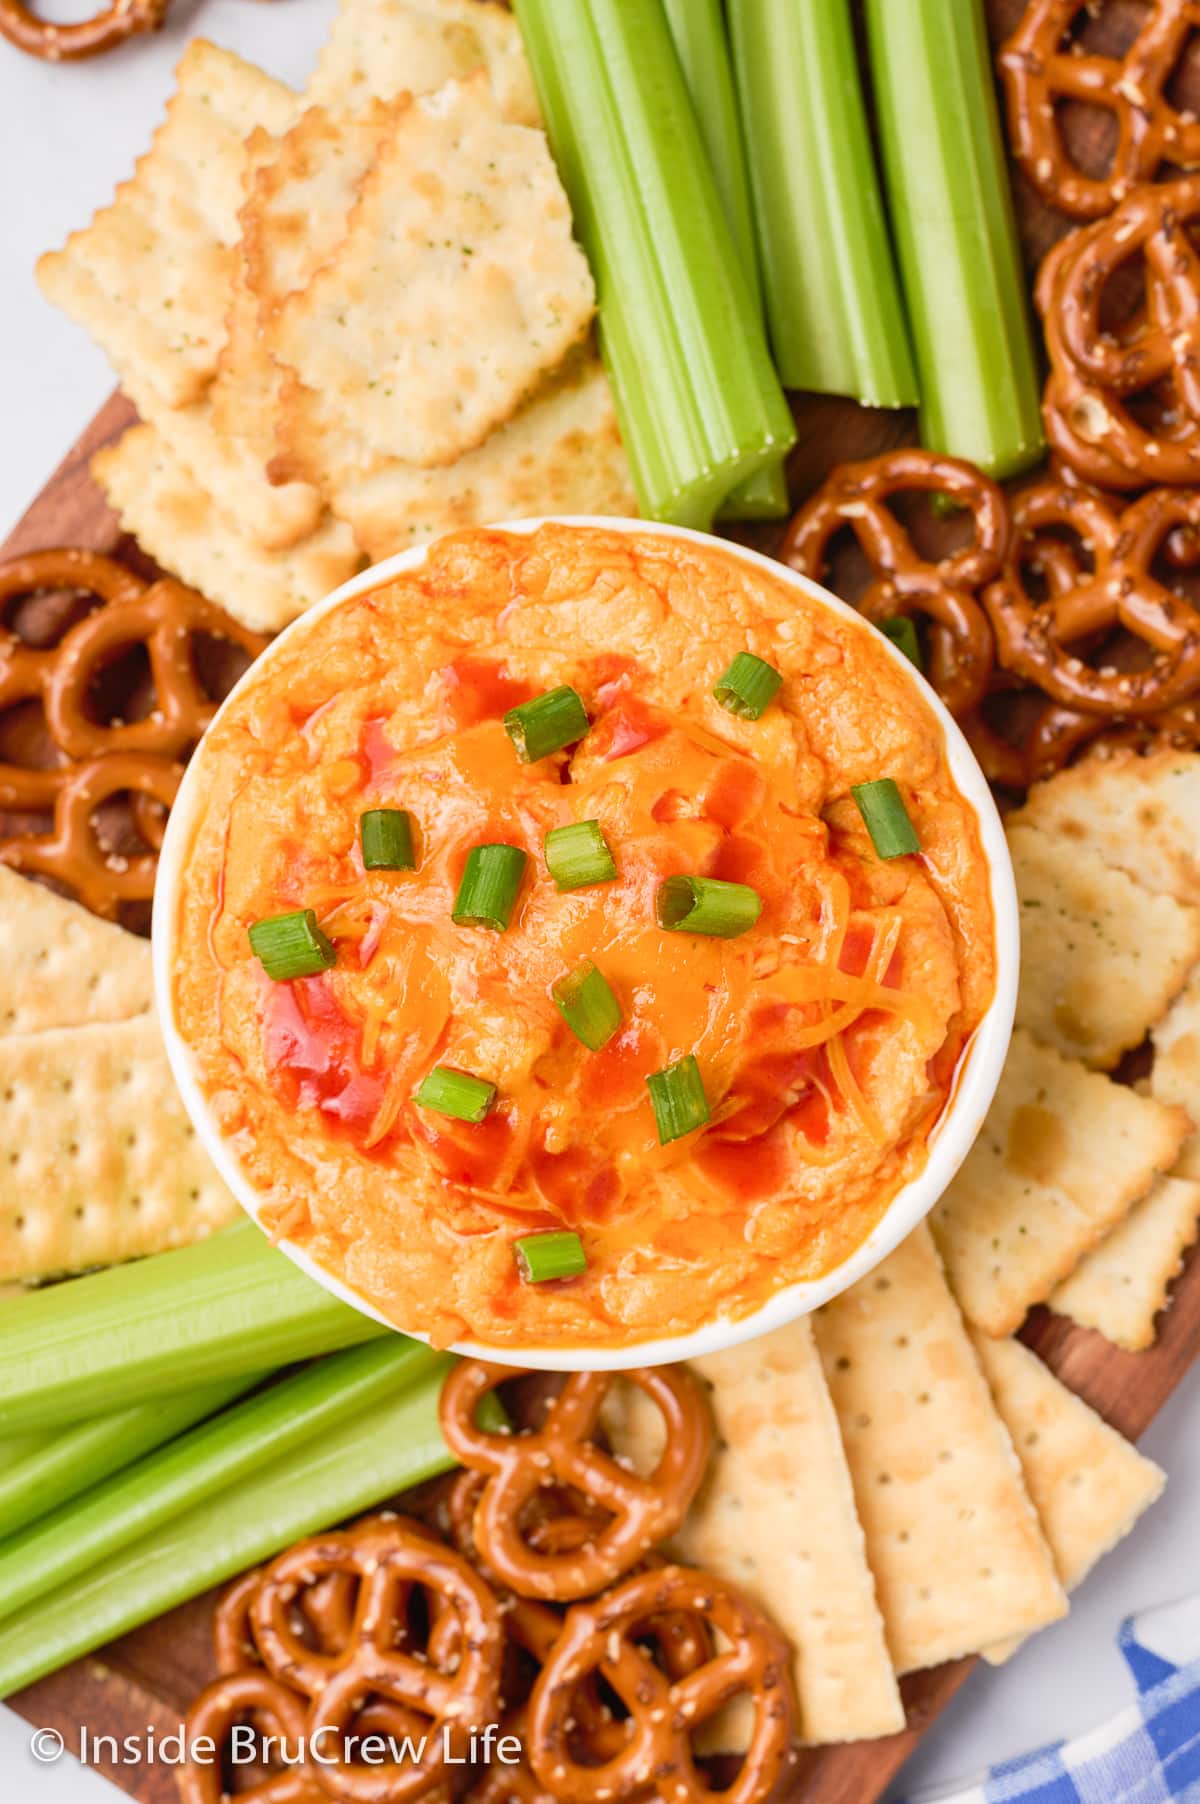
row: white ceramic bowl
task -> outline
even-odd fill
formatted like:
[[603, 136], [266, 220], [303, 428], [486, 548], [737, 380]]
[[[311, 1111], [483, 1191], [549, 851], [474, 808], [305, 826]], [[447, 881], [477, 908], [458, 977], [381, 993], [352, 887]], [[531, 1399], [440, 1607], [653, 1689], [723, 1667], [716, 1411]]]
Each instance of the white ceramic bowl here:
[[[779, 1291], [754, 1313], [733, 1321], [719, 1319], [695, 1332], [613, 1349], [497, 1348], [473, 1342], [456, 1343], [454, 1351], [522, 1366], [557, 1370], [618, 1369], [699, 1357], [759, 1336], [817, 1309], [870, 1271], [919, 1224], [948, 1186], [975, 1139], [998, 1084], [1011, 1035], [1019, 965], [1018, 908], [1005, 835], [987, 784], [957, 724], [908, 661], [849, 606], [789, 568], [741, 546], [718, 540], [722, 550], [798, 590], [856, 626], [903, 669], [943, 727], [950, 770], [959, 790], [975, 809], [988, 866], [996, 937], [997, 978], [994, 998], [961, 1061], [951, 1097], [930, 1138], [928, 1159], [921, 1173], [897, 1193], [883, 1217], [849, 1258], [818, 1279], [798, 1282]], [[222, 1177], [250, 1216], [257, 1221], [260, 1199], [216, 1125], [197, 1082], [190, 1052], [175, 1023], [171, 981], [178, 893], [186, 881], [186, 853], [203, 804], [200, 767], [195, 761], [186, 773], [172, 812], [160, 858], [153, 915], [154, 974], [158, 1010], [170, 1063], [188, 1113]], [[428, 547], [419, 547], [388, 559], [352, 579], [286, 629], [241, 680], [222, 707], [231, 707], [246, 684], [255, 682], [286, 641], [289, 645], [342, 603], [425, 561]], [[370, 1302], [284, 1239], [280, 1249], [327, 1290], [380, 1323], [392, 1325]], [[571, 516], [558, 519], [557, 524], [661, 535], [713, 545], [711, 537], [688, 529], [610, 518]], [[534, 519], [502, 524], [499, 530], [528, 535], [546, 521]]]

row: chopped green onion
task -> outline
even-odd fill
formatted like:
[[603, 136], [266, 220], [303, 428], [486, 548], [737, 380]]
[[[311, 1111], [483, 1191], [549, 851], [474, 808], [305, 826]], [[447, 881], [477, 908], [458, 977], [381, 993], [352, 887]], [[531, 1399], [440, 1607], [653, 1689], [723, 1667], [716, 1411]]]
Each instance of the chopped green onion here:
[[247, 1220], [195, 1244], [54, 1284], [7, 1301], [0, 1347], [0, 1434], [7, 1436], [95, 1418], [99, 1398], [105, 1410], [120, 1410], [244, 1374], [256, 1374], [384, 1335], [388, 1331], [351, 1306], [337, 1300], [298, 1267]]
[[780, 688], [783, 680], [781, 673], [770, 664], [746, 650], [737, 654], [714, 688], [714, 697], [722, 707], [739, 718], [750, 720], [758, 720]]
[[287, 981], [317, 974], [331, 967], [336, 962], [336, 953], [332, 944], [318, 926], [315, 911], [307, 909], [258, 920], [248, 930], [251, 947], [269, 977], [277, 981]]
[[747, 885], [694, 876], [675, 876], [665, 880], [659, 887], [656, 898], [656, 918], [663, 929], [723, 938], [737, 937], [755, 925], [762, 911], [762, 900], [757, 891]]
[[611, 379], [620, 428], [644, 516], [706, 529], [731, 492], [764, 468], [777, 466], [796, 436], [792, 417], [774, 369], [758, 307], [734, 242], [663, 8], [642, 0], [515, 0], [550, 142], [598, 288], [600, 347]]
[[920, 432], [923, 445], [973, 462], [1000, 480], [1038, 460], [1043, 448], [1039, 384], [1026, 287], [1000, 130], [984, 12], [980, 0], [866, 0], [867, 41], [890, 211], [920, 379]]
[[487, 844], [474, 847], [469, 852], [451, 915], [456, 925], [483, 926], [498, 932], [505, 931], [509, 925], [527, 860], [525, 850], [509, 844]]
[[879, 858], [891, 859], [920, 851], [920, 842], [895, 781], [889, 777], [851, 787], [852, 794]]
[[482, 1122], [492, 1108], [497, 1092], [495, 1084], [468, 1073], [438, 1065], [429, 1072], [417, 1090], [415, 1098], [418, 1105], [444, 1115], [475, 1124]]
[[924, 660], [916, 627], [911, 617], [898, 615], [889, 617], [879, 622], [879, 629], [919, 671], [924, 671]]
[[547, 867], [560, 892], [614, 880], [618, 876], [615, 860], [598, 821], [588, 820], [549, 830], [544, 839], [544, 850]]
[[710, 1118], [710, 1111], [697, 1060], [689, 1054], [673, 1064], [648, 1076], [646, 1080], [650, 1093], [660, 1143], [664, 1145], [689, 1133], [706, 1124]]
[[623, 1014], [616, 997], [604, 976], [590, 960], [586, 960], [553, 985], [551, 994], [563, 1018], [576, 1037], [592, 1051], [599, 1051], [620, 1029]]
[[873, 405], [899, 407], [917, 401], [917, 386], [863, 97], [848, 0], [729, 0], [729, 22], [751, 174], [772, 344], [784, 386], [848, 395]]
[[411, 817], [408, 811], [400, 809], [377, 809], [364, 812], [360, 818], [362, 858], [365, 869], [413, 870], [416, 865]]
[[579, 1276], [587, 1269], [587, 1261], [580, 1237], [576, 1232], [561, 1230], [523, 1236], [514, 1243], [514, 1254], [522, 1277], [526, 1282], [537, 1283]]
[[275, 1457], [266, 1467], [178, 1515], [155, 1534], [136, 1541], [0, 1626], [0, 1695], [4, 1696], [280, 1551], [298, 1539], [325, 1530], [455, 1465], [440, 1432], [438, 1410], [441, 1386], [453, 1359], [439, 1354], [387, 1399], [353, 1411], [298, 1448]]
[[582, 699], [573, 687], [562, 685], [508, 711], [504, 716], [504, 727], [516, 749], [521, 763], [533, 763], [582, 739], [588, 730], [589, 721]]

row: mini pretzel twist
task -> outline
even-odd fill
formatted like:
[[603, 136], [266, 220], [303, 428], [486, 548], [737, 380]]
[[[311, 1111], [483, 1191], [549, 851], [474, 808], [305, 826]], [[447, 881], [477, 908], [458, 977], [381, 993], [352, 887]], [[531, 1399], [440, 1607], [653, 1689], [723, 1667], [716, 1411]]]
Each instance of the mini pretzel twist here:
[[[186, 1715], [185, 1744], [192, 1749], [207, 1740], [223, 1751], [236, 1725], [250, 1721], [275, 1738], [283, 1737], [289, 1751], [299, 1754], [306, 1731], [305, 1703], [284, 1684], [260, 1671], [244, 1670], [224, 1674], [202, 1692]], [[249, 1804], [328, 1804], [328, 1795], [300, 1764], [294, 1764], [237, 1794]], [[223, 1781], [220, 1757], [215, 1761], [189, 1759], [177, 1775], [182, 1804], [223, 1804], [228, 1797]]]
[[[1200, 526], [1200, 491], [1153, 490], [1118, 513], [1098, 494], [1050, 482], [1025, 489], [1013, 502], [1013, 536], [1001, 577], [983, 592], [1002, 667], [1032, 683], [1058, 703], [1083, 712], [1137, 721], [1187, 701], [1200, 689], [1200, 611], [1152, 575], [1152, 566], [1168, 538], [1181, 526]], [[1083, 662], [1079, 649], [1120, 627], [1144, 644], [1153, 659], [1145, 669], [1125, 670]], [[1031, 595], [1027, 580], [1031, 566], [1039, 567], [1047, 593], [1043, 600]], [[1052, 535], [1067, 528], [1093, 566], [1088, 570], [1074, 545]]]
[[[446, 1755], [468, 1730], [496, 1720], [504, 1637], [498, 1603], [485, 1583], [456, 1552], [443, 1547], [418, 1524], [398, 1518], [308, 1540], [280, 1555], [265, 1571], [248, 1610], [254, 1643], [271, 1677], [312, 1699], [306, 1728], [310, 1743], [335, 1748], [371, 1698], [400, 1710], [414, 1739], [425, 1738], [425, 1751], [413, 1761], [376, 1766], [345, 1760], [320, 1768], [325, 1790], [354, 1804], [403, 1804], [429, 1792], [443, 1774]], [[332, 1580], [349, 1580], [355, 1587], [352, 1633], [342, 1646], [311, 1646], [293, 1624], [296, 1602]], [[431, 1627], [423, 1657], [400, 1646], [408, 1633], [409, 1599], [419, 1589], [427, 1598]]]
[[[681, 1680], [713, 1658], [715, 1644], [706, 1618], [682, 1610], [650, 1617], [635, 1630], [640, 1652], [653, 1658], [657, 1667], [672, 1681]], [[471, 1804], [555, 1804], [555, 1794], [538, 1781], [529, 1762], [530, 1704], [528, 1699], [503, 1717], [502, 1733], [516, 1738], [522, 1752], [517, 1762], [494, 1762], [465, 1794]], [[590, 1767], [616, 1758], [627, 1745], [626, 1725], [605, 1702], [597, 1671], [590, 1674], [573, 1691], [570, 1702], [569, 1746]], [[530, 1656], [540, 1670], [551, 1660], [566, 1619], [549, 1606], [527, 1599], [513, 1599], [506, 1611], [505, 1624], [510, 1642]]]
[[[1166, 88], [1193, 29], [1200, 26], [1200, 0], [1156, 0], [1132, 44], [1121, 58], [1083, 52], [1069, 41], [1070, 30], [1080, 10], [1079, 0], [1030, 0], [1018, 26], [996, 58], [1005, 88], [1010, 142], [1013, 153], [1033, 187], [1048, 205], [1078, 219], [1095, 219], [1109, 212], [1135, 184], [1151, 180], [1164, 161], [1185, 169], [1200, 163], [1200, 122], [1180, 112], [1167, 97]], [[1107, 174], [1092, 178], [1073, 161], [1061, 131], [1057, 109], [1063, 100], [1109, 111], [1117, 125], [1117, 139]]]
[[[930, 621], [930, 681], [953, 714], [967, 714], [983, 698], [994, 658], [989, 624], [975, 597], [976, 591], [999, 572], [1007, 535], [1007, 514], [1003, 493], [994, 482], [965, 462], [921, 449], [905, 448], [871, 460], [839, 466], [793, 518], [778, 555], [792, 568], [820, 583], [827, 580], [830, 541], [844, 528], [851, 529], [872, 569], [873, 581], [853, 605], [876, 624], [894, 616], [925, 617]], [[974, 515], [975, 543], [932, 561], [922, 556], [888, 504], [890, 497], [912, 489], [947, 495]]]
[[[142, 752], [167, 756], [178, 755], [196, 743], [210, 724], [218, 704], [206, 695], [196, 675], [192, 655], [194, 639], [201, 634], [233, 641], [253, 658], [265, 648], [266, 640], [237, 623], [202, 596], [171, 579], [163, 579], [137, 596], [89, 615], [64, 636], [44, 694], [48, 724], [59, 746], [75, 759], [110, 751]], [[156, 709], [142, 721], [98, 725], [87, 717], [87, 695], [96, 673], [113, 654], [138, 643], [146, 647], [156, 694]]]
[[1106, 749], [1125, 745], [1139, 751], [1167, 748], [1194, 750], [1200, 747], [1200, 704], [1186, 703], [1134, 722], [1076, 710], [1048, 701], [1043, 703], [1017, 744], [994, 730], [980, 710], [962, 722], [965, 735], [990, 784], [1020, 792], [1062, 769], [1078, 751], [1101, 740]]
[[[215, 1605], [213, 1621], [213, 1644], [218, 1673], [227, 1674], [262, 1665], [252, 1625], [252, 1607], [262, 1587], [264, 1572], [256, 1567], [231, 1585]], [[357, 1588], [352, 1576], [334, 1572], [300, 1593], [295, 1601], [296, 1615], [312, 1630], [317, 1650], [326, 1655], [345, 1654], [354, 1633], [354, 1607]]]
[[[469, 1804], [546, 1804], [548, 1795], [536, 1780], [524, 1754], [528, 1730], [528, 1703], [509, 1712], [502, 1721], [503, 1732], [516, 1738], [523, 1752], [517, 1763], [495, 1763], [468, 1791]], [[652, 1618], [643, 1628], [655, 1644], [660, 1663], [671, 1678], [681, 1678], [711, 1658], [712, 1642], [705, 1619], [683, 1611]], [[597, 1684], [588, 1680], [576, 1692], [572, 1702], [573, 1736], [592, 1764], [613, 1757], [625, 1744], [625, 1729], [605, 1705]], [[578, 1547], [595, 1535], [603, 1513], [586, 1514], [586, 1500], [559, 1495], [553, 1486], [554, 1499], [545, 1518], [538, 1515], [527, 1530], [531, 1544], [539, 1551]], [[529, 1598], [511, 1597], [506, 1600], [504, 1620], [509, 1641], [532, 1658], [539, 1668], [547, 1662], [564, 1620], [552, 1607]], [[460, 1471], [449, 1492], [448, 1513], [452, 1540], [463, 1555], [479, 1565], [473, 1532], [474, 1511], [486, 1479], [481, 1473]], [[659, 1567], [666, 1563], [652, 1554], [646, 1563]]]
[[221, 1596], [214, 1609], [212, 1630], [213, 1648], [218, 1674], [228, 1676], [260, 1664], [250, 1622], [250, 1608], [262, 1582], [262, 1568], [254, 1568], [242, 1575]]
[[[527, 1544], [539, 1555], [570, 1554], [592, 1543], [608, 1521], [608, 1512], [592, 1503], [588, 1498], [561, 1486], [545, 1485], [534, 1494], [522, 1516], [522, 1535]], [[448, 1501], [449, 1535], [452, 1544], [493, 1584], [499, 1582], [480, 1555], [475, 1542], [475, 1514], [488, 1478], [480, 1470], [461, 1470], [450, 1489]]]
[[[679, 1527], [704, 1474], [711, 1445], [711, 1424], [702, 1394], [681, 1367], [644, 1369], [621, 1374], [644, 1391], [664, 1415], [667, 1431], [665, 1449], [654, 1473], [644, 1479], [624, 1467], [594, 1442], [601, 1408], [613, 1376], [596, 1372], [571, 1374], [536, 1431], [512, 1435], [478, 1429], [475, 1415], [482, 1398], [516, 1374], [512, 1369], [468, 1360], [453, 1368], [442, 1388], [440, 1411], [442, 1434], [455, 1457], [487, 1478], [474, 1509], [473, 1536], [482, 1564], [517, 1594], [564, 1602], [609, 1586]], [[530, 1542], [523, 1519], [541, 1490], [554, 1483], [571, 1488], [610, 1516], [583, 1545], [543, 1552]]]
[[97, 807], [114, 796], [130, 793], [169, 811], [182, 777], [182, 766], [165, 759], [130, 753], [113, 753], [72, 767], [59, 788], [54, 805], [54, 825], [51, 833], [18, 835], [0, 840], [0, 862], [25, 873], [51, 878], [72, 892], [82, 904], [103, 918], [116, 918], [123, 903], [149, 900], [153, 893], [157, 860], [155, 851], [128, 856], [106, 849], [99, 840], [93, 818]]
[[[25, 644], [9, 626], [0, 626], [0, 710], [30, 699], [41, 699], [51, 739], [64, 759], [78, 761], [120, 751], [176, 758], [191, 749], [211, 723], [217, 705], [202, 689], [192, 659], [197, 636], [226, 639], [254, 658], [265, 648], [266, 640], [237, 623], [202, 596], [169, 578], [148, 585], [112, 559], [75, 549], [58, 549], [0, 561], [0, 607], [53, 588], [76, 590], [103, 603], [71, 627], [53, 647], [35, 648]], [[99, 673], [116, 655], [137, 645], [145, 648], [155, 691], [155, 707], [143, 720], [97, 723], [89, 714], [89, 694]], [[49, 806], [62, 780], [61, 770], [30, 772], [0, 764], [0, 802], [9, 807]]]
[[[514, 1737], [522, 1750], [516, 1762], [493, 1761], [465, 1795], [471, 1804], [548, 1804], [549, 1796], [534, 1775], [526, 1754], [529, 1712], [528, 1700], [506, 1713], [501, 1724], [502, 1734]], [[513, 1599], [505, 1614], [505, 1627], [510, 1643], [530, 1656], [540, 1669], [549, 1658], [562, 1626], [562, 1617], [549, 1606], [526, 1599]], [[622, 1734], [610, 1711], [605, 1717], [595, 1686], [582, 1688], [577, 1697], [578, 1708], [574, 1711], [576, 1740], [584, 1745], [590, 1758], [609, 1758]]]
[[[769, 1793], [785, 1768], [795, 1722], [788, 1646], [775, 1627], [732, 1587], [708, 1574], [670, 1566], [634, 1576], [603, 1598], [572, 1606], [534, 1688], [529, 1707], [528, 1759], [537, 1778], [557, 1798], [581, 1804], [657, 1796], [667, 1804], [710, 1804], [714, 1792], [692, 1756], [691, 1735], [741, 1692], [750, 1697], [754, 1716], [749, 1745], [737, 1777], [719, 1796], [729, 1804], [752, 1804]], [[623, 1748], [597, 1766], [576, 1760], [571, 1747], [572, 1702], [580, 1685], [595, 1675], [603, 1678], [630, 1712]], [[639, 1630], [648, 1620], [682, 1610], [703, 1617], [720, 1639], [720, 1649], [693, 1671], [672, 1680], [638, 1644]]]
[[[51, 832], [24, 831], [0, 842], [0, 862], [59, 881], [94, 912], [113, 919], [125, 903], [145, 901], [152, 895], [157, 855], [181, 771], [176, 761], [189, 753], [212, 720], [217, 704], [205, 691], [194, 664], [197, 637], [222, 639], [254, 658], [267, 644], [198, 594], [169, 578], [148, 584], [114, 560], [89, 551], [59, 548], [0, 561], [0, 713], [38, 702], [58, 762], [50, 769], [0, 762], [0, 809], [21, 813], [55, 813]], [[98, 679], [115, 658], [136, 646], [144, 649], [154, 690], [154, 707], [140, 720], [96, 720], [91, 699]], [[67, 591], [95, 604], [51, 645], [27, 643], [10, 621], [13, 605], [56, 590]], [[116, 795], [128, 795], [133, 826], [149, 850], [129, 858], [101, 845], [91, 816], [100, 804]]]
[[59, 24], [39, 18], [20, 0], [0, 0], [0, 33], [20, 49], [31, 55], [50, 62], [82, 60], [114, 48], [132, 35], [158, 30], [164, 22], [169, 0], [112, 0], [109, 6], [89, 19], [70, 24]]
[[[1051, 448], [1087, 482], [1110, 488], [1135, 489], [1154, 484], [1193, 484], [1200, 480], [1200, 257], [1189, 231], [1200, 216], [1200, 175], [1169, 184], [1136, 188], [1110, 216], [1067, 235], [1047, 255], [1037, 278], [1036, 301], [1044, 319], [1051, 369], [1042, 404]], [[1144, 297], [1140, 308], [1119, 333], [1104, 327], [1101, 310], [1110, 279], [1134, 258], [1141, 260]], [[1151, 427], [1132, 403], [1149, 390], [1157, 397], [1159, 418]]]
[[[89, 551], [63, 547], [0, 561], [0, 712], [35, 699], [43, 704], [61, 654], [61, 644], [46, 648], [25, 644], [3, 619], [11, 604], [51, 589], [74, 590], [110, 607], [137, 603], [148, 585], [116, 561]], [[42, 810], [51, 806], [62, 780], [62, 770], [28, 770], [0, 762], [0, 806], [21, 810]], [[66, 761], [66, 747], [57, 747]]]

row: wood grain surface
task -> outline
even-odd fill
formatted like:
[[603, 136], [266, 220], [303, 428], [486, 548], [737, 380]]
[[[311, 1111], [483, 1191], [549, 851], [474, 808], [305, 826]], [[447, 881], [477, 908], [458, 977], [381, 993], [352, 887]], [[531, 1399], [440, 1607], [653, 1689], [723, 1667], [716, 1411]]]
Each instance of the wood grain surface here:
[[[116, 1736], [175, 1730], [182, 1711], [213, 1670], [208, 1640], [211, 1600], [202, 1597], [9, 1700], [30, 1722], [59, 1729], [71, 1750], [79, 1749], [81, 1729]], [[1022, 1336], [1060, 1377], [1127, 1436], [1138, 1437], [1186, 1373], [1200, 1349], [1200, 1258], [1193, 1258], [1179, 1281], [1155, 1348], [1138, 1355], [1123, 1354], [1098, 1336], [1042, 1311], [1035, 1312]], [[927, 1727], [972, 1672], [975, 1662], [962, 1661], [904, 1680], [908, 1723], [903, 1733], [882, 1741], [804, 1752], [787, 1796], [802, 1804], [874, 1804]], [[7, 553], [71, 543], [138, 558], [88, 474], [89, 456], [122, 432], [134, 415], [125, 399], [115, 395], [92, 422], [5, 544]], [[799, 502], [840, 460], [871, 455], [913, 438], [912, 415], [871, 410], [831, 397], [797, 396], [794, 401], [799, 437], [788, 468], [793, 497]], [[1068, 223], [1042, 207], [1015, 171], [1014, 190], [1023, 245], [1030, 272]], [[108, 1768], [101, 1760], [98, 1767], [143, 1804], [173, 1804], [177, 1797], [174, 1774], [166, 1765]], [[1104, 48], [1122, 49], [1143, 12], [1132, 0], [1110, 0], [1090, 30]], [[993, 38], [1004, 37], [1022, 13], [1023, 0], [986, 0]], [[1094, 117], [1073, 122], [1073, 135], [1103, 156], [1104, 121]], [[754, 529], [753, 541], [768, 551], [778, 539], [778, 529]], [[975, 1682], [987, 1684], [985, 1669]]]

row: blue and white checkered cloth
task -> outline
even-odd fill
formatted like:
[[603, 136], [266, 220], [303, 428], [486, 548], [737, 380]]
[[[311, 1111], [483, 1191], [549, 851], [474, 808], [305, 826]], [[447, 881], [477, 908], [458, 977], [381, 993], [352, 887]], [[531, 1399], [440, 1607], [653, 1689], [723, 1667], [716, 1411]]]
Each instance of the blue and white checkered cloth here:
[[1096, 1730], [998, 1765], [975, 1783], [923, 1793], [916, 1804], [1046, 1804], [1200, 1804], [1200, 1598], [1125, 1620], [1118, 1643], [1138, 1689], [1138, 1701]]

